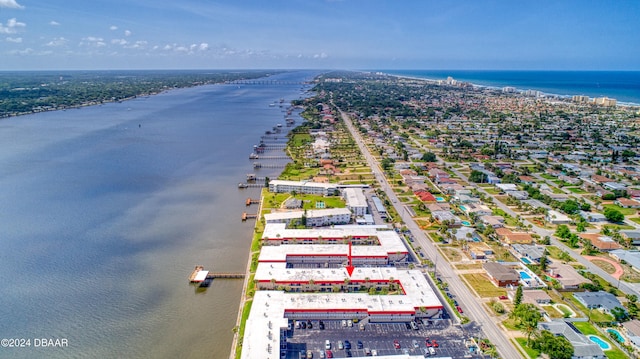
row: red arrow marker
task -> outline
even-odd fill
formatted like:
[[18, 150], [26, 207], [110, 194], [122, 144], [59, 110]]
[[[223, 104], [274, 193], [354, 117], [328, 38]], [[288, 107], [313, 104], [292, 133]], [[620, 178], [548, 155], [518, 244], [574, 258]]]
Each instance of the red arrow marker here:
[[348, 261], [348, 265], [346, 268], [349, 276], [351, 277], [354, 270], [355, 269], [353, 265], [352, 265], [351, 246], [351, 241], [349, 241], [349, 246]]

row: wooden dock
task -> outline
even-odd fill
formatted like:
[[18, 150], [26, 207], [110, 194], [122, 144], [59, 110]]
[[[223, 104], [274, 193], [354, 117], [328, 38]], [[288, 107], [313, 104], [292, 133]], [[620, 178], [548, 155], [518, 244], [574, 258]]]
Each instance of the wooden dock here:
[[239, 189], [252, 188], [262, 188], [267, 186], [263, 183], [239, 183], [238, 186]]
[[257, 218], [257, 214], [248, 214], [247, 212], [243, 212], [241, 218], [242, 221], [246, 221], [248, 219], [255, 219]]
[[250, 206], [252, 204], [258, 204], [260, 203], [260, 199], [257, 199], [247, 198], [246, 202], [246, 206]]
[[242, 273], [221, 273], [217, 272], [215, 273], [209, 273], [208, 278], [215, 279], [215, 278], [222, 279], [231, 279], [244, 278], [246, 274]]
[[204, 266], [198, 265], [196, 265], [194, 270], [192, 272], [189, 277], [189, 281], [192, 283], [196, 282], [196, 277], [199, 272], [204, 270]]

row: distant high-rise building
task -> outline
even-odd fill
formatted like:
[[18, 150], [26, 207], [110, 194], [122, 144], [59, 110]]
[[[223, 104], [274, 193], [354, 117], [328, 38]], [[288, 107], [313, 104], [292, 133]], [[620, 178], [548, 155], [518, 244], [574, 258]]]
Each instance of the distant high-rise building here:
[[594, 98], [594, 104], [598, 105], [605, 106], [609, 107], [616, 106], [617, 102], [617, 100], [615, 99], [611, 99], [607, 97], [601, 97], [597, 98]]
[[580, 103], [588, 103], [590, 100], [591, 99], [587, 96], [581, 95], [576, 95], [572, 97], [573, 102]]

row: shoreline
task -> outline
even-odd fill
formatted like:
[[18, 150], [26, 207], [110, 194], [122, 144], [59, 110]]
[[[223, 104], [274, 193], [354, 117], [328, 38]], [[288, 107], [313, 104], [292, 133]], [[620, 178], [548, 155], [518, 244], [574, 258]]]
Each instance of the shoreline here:
[[[462, 82], [469, 83], [474, 89], [485, 89], [501, 91], [505, 87], [513, 87], [517, 93], [523, 94], [525, 92], [531, 90], [541, 92], [543, 98], [557, 98], [571, 102], [572, 96], [586, 96], [583, 94], [563, 94], [551, 93], [531, 88], [525, 89], [511, 85], [507, 85], [500, 87], [493, 85], [485, 85], [463, 80], [458, 80], [452, 77], [455, 80]], [[436, 84], [440, 81], [444, 81], [447, 79], [437, 79], [408, 75], [394, 74], [382, 71], [379, 72], [385, 75], [399, 78], [424, 81]], [[624, 101], [618, 101], [617, 99], [616, 107], [618, 106], [630, 108], [640, 107], [640, 101], [639, 103]], [[614, 97], [604, 96], [609, 98], [614, 99]], [[593, 98], [597, 98], [595, 97], [587, 96]]]

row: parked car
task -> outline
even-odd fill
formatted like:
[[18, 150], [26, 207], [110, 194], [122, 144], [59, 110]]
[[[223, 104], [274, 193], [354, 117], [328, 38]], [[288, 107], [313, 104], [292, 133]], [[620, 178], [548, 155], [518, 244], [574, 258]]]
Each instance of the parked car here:
[[313, 357], [313, 352], [311, 350], [307, 350], [306, 357], [308, 359], [312, 359]]
[[327, 358], [333, 358], [333, 354], [331, 350], [326, 350], [326, 354]]
[[463, 312], [462, 308], [460, 306], [456, 306], [457, 311], [462, 314]]
[[419, 348], [419, 346], [418, 341], [414, 339], [412, 342], [414, 348]]
[[500, 298], [498, 299], [502, 300], [506, 300], [509, 298], [505, 295], [502, 295], [498, 297]]
[[325, 343], [325, 349], [327, 350], [331, 349], [331, 344], [330, 340], [326, 340]]
[[363, 349], [363, 342], [359, 340], [357, 342], [357, 349]]
[[400, 349], [401, 347], [401, 346], [398, 340], [394, 340], [393, 344], [395, 349]]
[[351, 349], [351, 344], [349, 340], [344, 340], [344, 346], [346, 350]]
[[436, 340], [433, 340], [432, 343], [433, 347], [438, 348], [439, 346], [439, 345]]
[[338, 348], [339, 350], [343, 350], [344, 349], [344, 345], [342, 341], [340, 341], [342, 340], [338, 341]]

